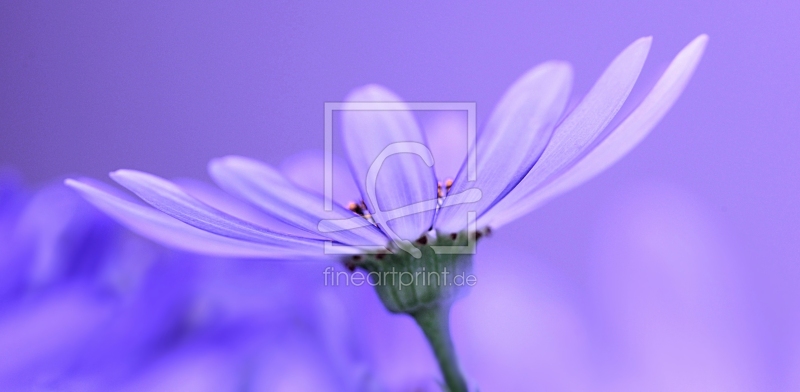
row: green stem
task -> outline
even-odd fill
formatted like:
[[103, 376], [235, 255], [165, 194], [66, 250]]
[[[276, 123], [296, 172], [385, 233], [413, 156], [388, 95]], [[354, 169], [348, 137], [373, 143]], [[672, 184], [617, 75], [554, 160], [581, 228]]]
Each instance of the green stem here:
[[449, 392], [468, 392], [467, 384], [459, 368], [453, 344], [451, 339], [449, 327], [449, 305], [439, 305], [419, 309], [411, 314], [423, 331], [433, 350], [439, 364], [444, 380]]

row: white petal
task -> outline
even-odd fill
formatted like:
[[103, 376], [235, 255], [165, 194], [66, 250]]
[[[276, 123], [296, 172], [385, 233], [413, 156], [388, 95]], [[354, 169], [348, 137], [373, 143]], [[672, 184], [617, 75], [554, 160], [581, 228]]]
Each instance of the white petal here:
[[188, 194], [205, 204], [213, 208], [242, 220], [250, 222], [275, 232], [318, 239], [326, 239], [321, 236], [314, 236], [309, 232], [301, 230], [296, 227], [285, 223], [267, 214], [249, 203], [227, 193], [218, 187], [208, 183], [194, 179], [188, 178], [178, 178], [171, 181], [177, 185]]
[[[365, 202], [383, 230], [405, 240], [415, 240], [431, 227], [437, 195], [437, 183], [429, 151], [425, 145], [425, 140], [412, 114], [396, 95], [384, 88], [376, 85], [370, 85], [356, 90], [348, 96], [346, 105], [342, 112], [342, 129], [344, 145], [349, 157], [355, 180]], [[427, 208], [415, 210], [412, 214], [389, 221], [385, 221], [383, 211], [392, 210], [411, 205], [423, 205]], [[386, 104], [374, 110], [360, 110], [363, 102], [380, 102]], [[374, 189], [367, 183], [371, 180], [375, 180]], [[419, 203], [432, 200], [432, 203]]]
[[468, 211], [474, 211], [478, 217], [514, 188], [539, 158], [551, 137], [553, 129], [565, 108], [572, 84], [572, 70], [568, 63], [552, 61], [536, 66], [514, 83], [504, 96], [491, 116], [483, 133], [477, 142], [477, 172], [474, 180], [469, 178], [469, 172], [466, 161], [454, 181], [451, 193], [460, 193], [473, 187], [482, 192], [481, 200], [473, 204], [461, 204], [441, 209], [436, 219], [436, 229], [445, 232], [457, 232], [463, 230], [468, 223]]
[[168, 215], [197, 228], [220, 235], [241, 240], [281, 246], [288, 244], [313, 247], [319, 245], [319, 241], [274, 232], [216, 210], [185, 193], [180, 187], [162, 178], [146, 173], [130, 170], [119, 170], [110, 174], [113, 179], [130, 190], [145, 201]]
[[152, 208], [133, 202], [106, 185], [89, 179], [66, 179], [65, 184], [76, 190], [93, 205], [136, 233], [169, 247], [214, 256], [279, 258], [324, 257], [321, 246], [317, 248], [298, 247], [293, 244], [282, 246], [269, 245], [239, 240], [218, 235], [193, 227]]
[[552, 198], [577, 186], [603, 171], [620, 159], [639, 143], [668, 111], [683, 91], [700, 60], [708, 40], [707, 35], [701, 35], [688, 44], [675, 58], [650, 92], [636, 109], [605, 139], [575, 164], [529, 197], [516, 204], [513, 209], [507, 209], [505, 213], [486, 223], [494, 227], [498, 227], [536, 208]]
[[644, 37], [632, 43], [615, 58], [581, 102], [555, 130], [552, 139], [538, 161], [516, 188], [480, 219], [491, 221], [493, 216], [515, 208], [515, 204], [528, 197], [550, 177], [574, 162], [601, 133], [623, 105], [640, 74], [652, 42], [651, 37]]
[[[320, 234], [317, 228], [322, 220], [348, 220], [356, 215], [337, 204], [333, 205], [333, 211], [324, 211], [324, 201], [321, 195], [311, 193], [301, 189], [289, 181], [278, 171], [260, 162], [245, 157], [230, 156], [213, 160], [209, 164], [209, 173], [216, 183], [226, 191], [243, 199], [282, 221], [316, 235]], [[389, 241], [378, 229], [370, 224], [360, 229], [330, 232], [323, 235], [345, 244], [357, 246], [383, 246]]]

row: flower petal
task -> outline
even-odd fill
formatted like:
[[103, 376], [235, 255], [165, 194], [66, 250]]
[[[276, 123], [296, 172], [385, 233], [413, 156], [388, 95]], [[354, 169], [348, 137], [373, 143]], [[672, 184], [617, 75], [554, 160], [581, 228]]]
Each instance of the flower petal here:
[[67, 179], [64, 183], [79, 192], [82, 196], [99, 209], [136, 233], [169, 247], [212, 256], [239, 257], [286, 258], [307, 257], [324, 257], [321, 247], [304, 247], [293, 244], [277, 245], [269, 245], [239, 240], [214, 234], [191, 226], [154, 209], [129, 200], [125, 195], [120, 195], [118, 191], [106, 185], [90, 179]]
[[[253, 159], [235, 156], [213, 159], [209, 164], [209, 173], [216, 183], [227, 192], [242, 198], [285, 223], [289, 224], [319, 236], [318, 226], [322, 220], [345, 220], [355, 217], [354, 213], [337, 204], [333, 205], [333, 211], [323, 211], [323, 197], [301, 189], [285, 178], [279, 171]], [[345, 244], [357, 246], [383, 246], [389, 241], [378, 229], [371, 225], [359, 229], [328, 232], [325, 236]]]
[[474, 211], [478, 217], [514, 188], [539, 158], [551, 137], [553, 129], [565, 108], [571, 87], [572, 77], [571, 67], [565, 62], [550, 61], [540, 65], [529, 71], [511, 86], [494, 111], [477, 143], [477, 172], [474, 179], [469, 178], [468, 161], [463, 164], [449, 193], [460, 193], [469, 188], [479, 189], [482, 193], [481, 200], [473, 204], [461, 204], [441, 209], [434, 226], [444, 232], [457, 232], [463, 230], [469, 222], [467, 212]]
[[650, 92], [629, 116], [601, 142], [574, 165], [529, 196], [487, 223], [494, 227], [498, 227], [538, 207], [550, 199], [575, 187], [588, 180], [609, 167], [624, 156], [640, 142], [667, 112], [681, 94], [697, 66], [706, 46], [708, 39], [707, 35], [700, 35], [684, 48], [671, 63]]
[[312, 247], [319, 246], [320, 241], [277, 233], [219, 211], [203, 203], [187, 194], [178, 186], [164, 179], [151, 174], [130, 170], [119, 170], [111, 173], [111, 178], [127, 188], [145, 201], [168, 215], [197, 228], [220, 235], [241, 240], [274, 245], [294, 244], [303, 247], [308, 246]]
[[180, 178], [171, 180], [189, 195], [215, 209], [245, 221], [251, 222], [257, 225], [278, 233], [283, 233], [298, 236], [324, 240], [325, 238], [321, 236], [315, 236], [308, 232], [283, 222], [255, 207], [249, 203], [231, 195], [222, 190], [218, 187], [199, 180], [188, 178]]
[[[431, 227], [437, 196], [437, 183], [429, 150], [425, 146], [425, 139], [412, 114], [396, 95], [384, 88], [376, 85], [369, 85], [356, 90], [348, 96], [342, 115], [343, 140], [357, 185], [366, 204], [383, 230], [405, 240], [415, 240]], [[404, 207], [417, 204], [422, 207], [405, 216], [389, 221], [384, 219], [386, 211]], [[384, 103], [378, 110], [364, 110], [363, 102]]]
[[515, 208], [515, 204], [535, 191], [550, 177], [575, 161], [600, 134], [621, 108], [637, 80], [649, 51], [652, 41], [652, 37], [644, 37], [632, 43], [615, 58], [581, 102], [554, 131], [553, 136], [539, 160], [521, 182], [502, 200], [480, 219], [490, 221], [492, 216], [510, 208]]

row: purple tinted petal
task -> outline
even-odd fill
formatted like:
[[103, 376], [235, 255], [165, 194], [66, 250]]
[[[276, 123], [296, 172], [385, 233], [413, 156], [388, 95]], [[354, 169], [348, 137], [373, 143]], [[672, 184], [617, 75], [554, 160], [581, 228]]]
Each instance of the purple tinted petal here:
[[[333, 211], [324, 211], [323, 197], [301, 189], [289, 181], [278, 171], [260, 162], [244, 157], [230, 156], [213, 160], [209, 164], [209, 173], [216, 183], [226, 191], [244, 199], [284, 222], [317, 235], [320, 222], [324, 220], [348, 220], [356, 215], [337, 204], [333, 205]], [[323, 235], [345, 244], [367, 246], [385, 245], [389, 240], [372, 224], [359, 229], [329, 232]]]
[[190, 196], [175, 184], [154, 175], [132, 170], [119, 170], [110, 174], [112, 178], [148, 203], [165, 213], [192, 226], [220, 235], [241, 240], [266, 244], [279, 245], [291, 243], [301, 246], [319, 246], [319, 241], [276, 233], [224, 213], [209, 206]]
[[574, 165], [540, 189], [488, 223], [496, 227], [504, 224], [534, 209], [550, 199], [577, 186], [593, 177], [607, 168], [624, 156], [640, 142], [667, 112], [678, 98], [685, 87], [699, 62], [708, 40], [707, 35], [701, 35], [688, 44], [675, 58], [653, 88], [636, 109], [615, 129], [601, 142]]
[[302, 247], [287, 243], [285, 246], [254, 243], [217, 235], [186, 224], [159, 211], [128, 200], [117, 191], [104, 184], [88, 179], [75, 180], [69, 179], [64, 183], [75, 189], [92, 204], [136, 233], [169, 247], [215, 256], [281, 258], [303, 256], [307, 257], [322, 256], [322, 247]]
[[620, 109], [637, 80], [650, 48], [652, 37], [645, 37], [634, 42], [615, 58], [582, 101], [556, 129], [551, 140], [535, 165], [519, 184], [481, 219], [491, 220], [491, 216], [509, 208], [515, 208], [514, 204], [528, 196], [550, 177], [570, 164], [596, 139]]
[[[356, 90], [349, 95], [342, 116], [344, 145], [349, 157], [355, 179], [364, 200], [382, 229], [390, 233], [394, 233], [402, 239], [415, 240], [431, 227], [434, 209], [422, 208], [409, 215], [386, 222], [382, 220], [383, 212], [430, 200], [435, 204], [437, 196], [437, 183], [429, 151], [425, 145], [425, 140], [412, 114], [396, 95], [384, 88], [376, 85], [369, 85]], [[386, 107], [392, 106], [394, 110], [359, 110], [358, 102], [380, 102], [389, 103]], [[368, 173], [376, 174], [380, 170], [375, 180], [375, 189], [370, 189]], [[374, 193], [374, 201], [370, 197]], [[397, 153], [390, 156], [390, 152]]]
[[[302, 188], [319, 195], [324, 195], [324, 157], [322, 151], [306, 151], [287, 158], [280, 166], [282, 173], [291, 181]], [[349, 202], [358, 202], [361, 197], [346, 162], [333, 155], [332, 170], [333, 194], [332, 200], [346, 206]]]
[[268, 215], [259, 209], [244, 201], [227, 193], [215, 186], [199, 180], [184, 178], [172, 180], [177, 185], [181, 187], [186, 193], [211, 207], [240, 219], [251, 222], [260, 226], [279, 233], [284, 233], [304, 237], [312, 237], [318, 239], [325, 239], [321, 236], [313, 236], [308, 232], [296, 228]]
[[483, 133], [477, 143], [477, 171], [475, 181], [470, 181], [466, 161], [454, 181], [451, 193], [459, 193], [470, 188], [478, 188], [482, 193], [481, 200], [473, 204], [462, 204], [442, 209], [437, 217], [436, 229], [446, 232], [457, 232], [466, 228], [468, 212], [473, 211], [479, 216], [517, 185], [538, 159], [550, 139], [553, 130], [566, 105], [572, 81], [571, 67], [565, 62], [547, 62], [532, 69], [511, 86], [491, 116]]

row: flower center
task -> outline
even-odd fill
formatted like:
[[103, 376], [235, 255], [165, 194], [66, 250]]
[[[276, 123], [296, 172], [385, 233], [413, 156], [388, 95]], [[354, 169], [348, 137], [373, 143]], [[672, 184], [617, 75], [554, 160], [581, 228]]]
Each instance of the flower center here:
[[[348, 203], [347, 208], [351, 211], [367, 220], [375, 226], [376, 224], [364, 201], [361, 200], [357, 202], [352, 201]], [[453, 179], [447, 179], [444, 183], [440, 182], [437, 183], [437, 205], [441, 206], [445, 197], [450, 190], [453, 184]]]

